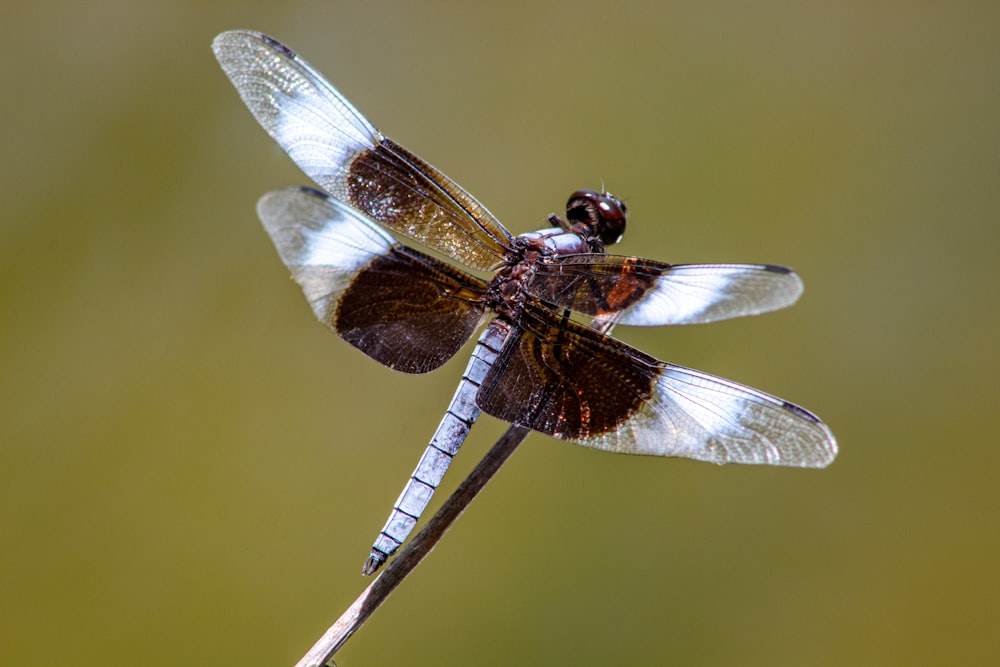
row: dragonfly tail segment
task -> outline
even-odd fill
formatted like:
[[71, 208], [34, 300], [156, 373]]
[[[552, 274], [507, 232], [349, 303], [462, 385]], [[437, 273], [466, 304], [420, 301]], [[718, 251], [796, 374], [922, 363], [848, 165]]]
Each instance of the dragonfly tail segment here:
[[377, 537], [361, 572], [367, 576], [376, 572], [407, 539], [480, 413], [475, 399], [480, 386], [494, 362], [510, 328], [495, 320], [483, 333], [479, 340], [452, 400], [437, 430], [398, 499], [385, 525]]

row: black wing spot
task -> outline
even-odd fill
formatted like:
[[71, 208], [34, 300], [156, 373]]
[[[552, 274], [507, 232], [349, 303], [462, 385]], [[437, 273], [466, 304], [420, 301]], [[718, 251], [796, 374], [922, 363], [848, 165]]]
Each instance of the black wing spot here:
[[794, 273], [793, 270], [787, 267], [776, 265], [763, 265], [762, 267], [765, 271], [785, 275]]
[[259, 34], [260, 38], [269, 46], [277, 50], [287, 57], [294, 60], [298, 59], [297, 54], [289, 48], [280, 42], [268, 36], [269, 35]]
[[813, 423], [822, 424], [821, 420], [815, 415], [803, 408], [787, 401], [782, 401], [782, 407], [791, 412]]

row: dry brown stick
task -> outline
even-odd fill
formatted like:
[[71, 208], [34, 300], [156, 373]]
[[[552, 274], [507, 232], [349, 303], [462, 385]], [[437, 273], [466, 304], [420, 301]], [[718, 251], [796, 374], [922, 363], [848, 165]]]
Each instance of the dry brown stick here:
[[485, 456], [421, 531], [362, 593], [358, 598], [326, 632], [296, 665], [296, 667], [318, 667], [325, 664], [332, 664], [332, 657], [389, 595], [430, 552], [447, 530], [506, 461], [528, 434], [530, 429], [512, 425]]

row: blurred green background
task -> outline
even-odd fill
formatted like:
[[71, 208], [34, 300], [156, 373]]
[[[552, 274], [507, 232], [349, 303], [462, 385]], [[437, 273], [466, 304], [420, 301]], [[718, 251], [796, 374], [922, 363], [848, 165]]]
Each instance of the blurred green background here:
[[[517, 233], [538, 228], [574, 188], [606, 186], [629, 203], [632, 224], [620, 251], [673, 262], [773, 262], [794, 266], [807, 283], [802, 302], [783, 313], [704, 327], [616, 332], [660, 358], [718, 374], [788, 398], [823, 416], [839, 438], [841, 457], [826, 471], [731, 467], [606, 455], [532, 436], [427, 560], [337, 657], [340, 665], [999, 665], [1000, 534], [996, 413], [1000, 312], [1000, 4], [993, 2], [589, 2], [585, 3], [349, 2], [107, 2], [6, 2], [0, 10], [0, 95], [0, 665], [292, 665], [367, 584], [359, 572], [370, 544], [450, 399], [467, 355], [426, 377], [408, 377], [380, 368], [317, 324], [255, 217], [254, 202], [265, 190], [307, 181], [253, 121], [213, 58], [209, 42], [222, 29], [252, 28], [272, 34], [306, 56], [386, 133], [457, 179]], [[449, 493], [503, 429], [484, 417], [443, 486]]]

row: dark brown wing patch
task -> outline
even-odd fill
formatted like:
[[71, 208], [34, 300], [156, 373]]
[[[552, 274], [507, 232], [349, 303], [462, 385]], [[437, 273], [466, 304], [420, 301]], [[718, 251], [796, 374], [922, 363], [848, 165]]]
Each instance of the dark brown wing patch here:
[[634, 257], [591, 255], [572, 255], [552, 258], [537, 265], [535, 276], [527, 288], [530, 293], [547, 302], [562, 307], [567, 307], [579, 313], [593, 317], [619, 312], [638, 302], [655, 283], [658, 278], [671, 268], [669, 264]]
[[527, 291], [546, 302], [606, 321], [635, 326], [679, 325], [703, 323], [764, 313], [791, 305], [802, 292], [802, 280], [789, 268], [759, 264], [668, 264], [640, 258], [591, 254], [551, 257], [537, 263]]
[[424, 373], [435, 369], [452, 357], [474, 332], [485, 311], [480, 300], [485, 287], [484, 283], [418, 251], [396, 245], [387, 255], [377, 257], [357, 275], [341, 297], [331, 318], [331, 327], [344, 339], [380, 363], [406, 373]]
[[483, 411], [497, 418], [563, 439], [586, 440], [617, 429], [639, 410], [652, 394], [659, 371], [654, 358], [613, 339], [602, 337], [596, 332], [536, 305], [527, 309], [481, 387], [477, 400]]
[[497, 266], [507, 253], [510, 235], [491, 214], [469, 194], [439, 171], [388, 138], [384, 138], [377, 146], [358, 155], [351, 164], [347, 178], [347, 194], [352, 205], [386, 227], [473, 268], [486, 270]]

